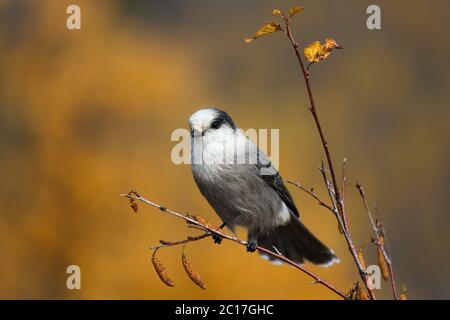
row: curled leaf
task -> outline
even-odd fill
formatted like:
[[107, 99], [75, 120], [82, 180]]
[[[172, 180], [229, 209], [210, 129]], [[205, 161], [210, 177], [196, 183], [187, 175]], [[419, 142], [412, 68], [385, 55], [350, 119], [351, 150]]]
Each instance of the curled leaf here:
[[304, 10], [304, 8], [299, 6], [295, 6], [297, 7], [294, 7], [289, 10], [290, 16], [291, 17]]
[[184, 253], [184, 248], [183, 246], [182, 259], [182, 263], [185, 270], [190, 279], [198, 286], [204, 290], [206, 290], [206, 285], [202, 280], [197, 272], [196, 272], [191, 263], [188, 259]]
[[272, 12], [273, 17], [274, 16], [278, 16], [282, 15], [282, 12], [280, 10], [276, 9], [275, 8]]
[[320, 41], [316, 41], [304, 48], [304, 55], [310, 64], [318, 62], [326, 59], [331, 53], [333, 49], [339, 49], [343, 48], [333, 39], [329, 38], [328, 37], [322, 45]]
[[164, 267], [160, 260], [156, 257], [156, 254], [157, 250], [154, 250], [153, 254], [152, 255], [152, 263], [157, 274], [162, 282], [168, 286], [172, 287], [175, 285], [173, 281], [168, 277]]
[[281, 26], [279, 24], [272, 22], [270, 23], [268, 23], [261, 27], [252, 37], [246, 38], [243, 40], [248, 44], [252, 42], [256, 39], [265, 35], [282, 30]]

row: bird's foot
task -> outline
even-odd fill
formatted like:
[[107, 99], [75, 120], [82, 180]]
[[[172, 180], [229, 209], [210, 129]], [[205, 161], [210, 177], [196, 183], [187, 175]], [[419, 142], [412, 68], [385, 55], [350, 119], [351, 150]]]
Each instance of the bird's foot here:
[[215, 244], [221, 244], [221, 243], [223, 239], [220, 235], [216, 234], [212, 234], [212, 238], [213, 238]]
[[[212, 237], [214, 241], [214, 243], [218, 244], [222, 244], [221, 243], [223, 239], [220, 235], [216, 234], [214, 234], [213, 232]], [[226, 224], [224, 221], [218, 228], [219, 230], [223, 229], [226, 225]]]
[[258, 247], [257, 241], [253, 239], [249, 239], [247, 242], [246, 246], [247, 252], [252, 252], [256, 251], [257, 245]]

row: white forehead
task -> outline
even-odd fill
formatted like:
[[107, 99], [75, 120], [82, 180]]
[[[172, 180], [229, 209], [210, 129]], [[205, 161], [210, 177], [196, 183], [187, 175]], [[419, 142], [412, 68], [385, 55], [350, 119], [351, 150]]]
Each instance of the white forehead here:
[[211, 123], [217, 116], [218, 111], [212, 108], [204, 108], [206, 109], [201, 109], [197, 111], [193, 114], [191, 116], [189, 119], [189, 124], [191, 127], [195, 125], [204, 128], [208, 127]]

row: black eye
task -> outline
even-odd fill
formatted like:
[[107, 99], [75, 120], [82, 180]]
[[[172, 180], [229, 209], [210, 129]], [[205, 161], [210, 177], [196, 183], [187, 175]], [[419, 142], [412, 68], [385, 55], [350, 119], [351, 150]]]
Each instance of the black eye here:
[[219, 120], [214, 120], [211, 124], [211, 128], [214, 129], [218, 129], [221, 125], [221, 121]]

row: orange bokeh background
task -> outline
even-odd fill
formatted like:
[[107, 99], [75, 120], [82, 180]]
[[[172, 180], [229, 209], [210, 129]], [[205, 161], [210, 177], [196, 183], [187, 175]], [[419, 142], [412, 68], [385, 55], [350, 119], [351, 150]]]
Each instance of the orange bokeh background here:
[[[169, 155], [175, 143], [170, 140], [173, 129], [187, 127], [188, 116], [202, 106], [217, 106], [228, 111], [240, 128], [280, 128], [280, 170], [285, 180], [292, 179], [313, 187], [325, 198], [318, 166], [323, 153], [307, 105], [307, 97], [291, 47], [281, 34], [274, 34], [246, 46], [242, 40], [271, 19], [271, 10], [299, 5], [299, 1], [248, 1], [241, 3], [226, 1], [26, 1], [0, 0], [0, 240], [0, 298], [55, 299], [333, 299], [337, 297], [289, 266], [276, 267], [226, 240], [220, 247], [207, 240], [186, 246], [186, 252], [209, 288], [203, 292], [188, 280], [181, 265], [180, 248], [167, 248], [158, 254], [176, 285], [175, 289], [162, 285], [151, 266], [149, 246], [161, 239], [176, 240], [195, 233], [182, 222], [143, 205], [135, 215], [119, 194], [136, 189], [148, 198], [176, 210], [199, 215], [216, 224], [221, 223], [196, 188], [188, 165], [174, 165]], [[307, 10], [297, 16], [293, 31], [302, 45], [331, 36], [346, 48], [333, 54], [326, 62], [311, 67], [315, 97], [336, 163], [347, 156], [349, 183], [362, 182], [370, 199], [379, 206], [388, 233], [399, 284], [406, 284], [410, 298], [449, 298], [449, 215], [449, 79], [448, 1], [434, 1], [425, 7], [421, 1], [377, 1], [382, 10], [382, 30], [370, 31], [365, 26], [369, 1], [301, 1]], [[290, 187], [304, 222], [337, 253], [343, 262], [329, 269], [307, 266], [346, 292], [358, 274], [332, 216], [298, 190]], [[347, 187], [347, 207], [354, 238], [358, 246], [370, 239], [369, 221], [353, 187]], [[77, 3], [82, 9], [82, 30], [66, 30], [66, 6]], [[82, 290], [66, 289], [66, 266], [73, 264], [81, 266]], [[375, 263], [374, 248], [367, 245], [368, 263]], [[389, 284], [384, 282], [380, 297], [389, 298]]]

